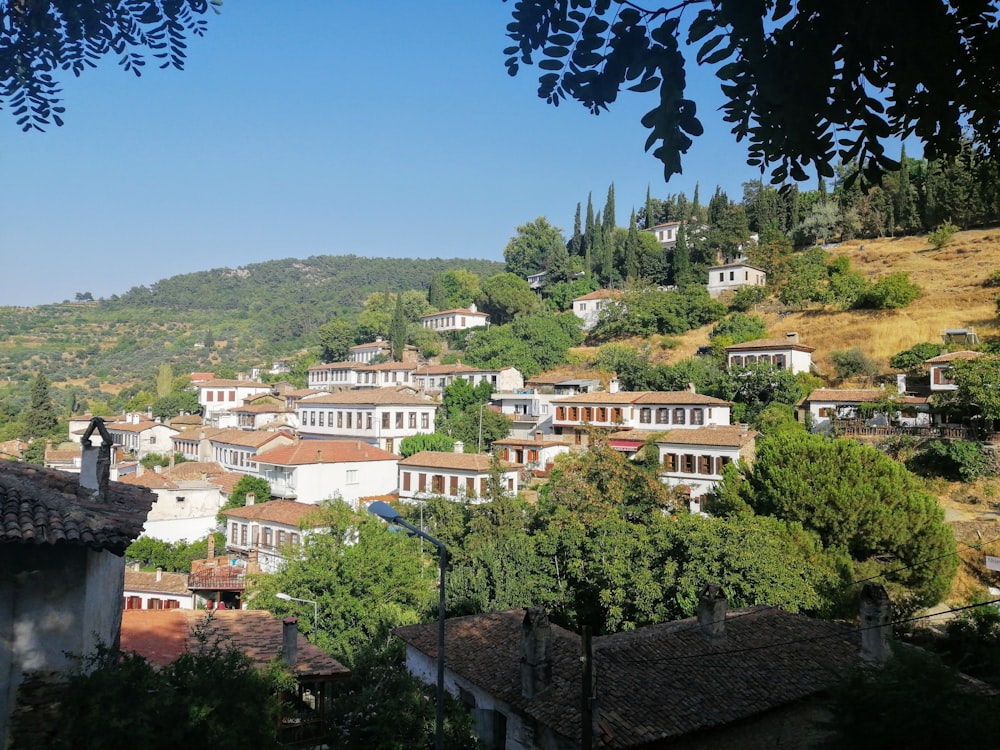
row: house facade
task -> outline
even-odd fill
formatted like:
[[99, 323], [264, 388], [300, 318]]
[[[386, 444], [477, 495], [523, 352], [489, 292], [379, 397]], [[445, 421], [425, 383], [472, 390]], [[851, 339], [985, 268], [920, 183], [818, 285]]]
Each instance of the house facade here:
[[483, 369], [461, 364], [450, 364], [446, 365], [427, 365], [416, 370], [413, 375], [413, 385], [429, 393], [438, 393], [461, 377], [475, 387], [485, 382], [492, 384], [494, 391], [511, 391], [523, 388], [524, 380], [520, 371], [513, 367], [506, 367], [494, 369]]
[[488, 326], [490, 316], [479, 311], [474, 303], [467, 308], [452, 309], [421, 316], [422, 327], [441, 332], [460, 330], [467, 330], [471, 328]]
[[391, 348], [388, 342], [377, 336], [375, 341], [357, 345], [350, 347], [348, 351], [348, 360], [354, 362], [369, 363], [377, 357], [391, 357]]
[[356, 439], [379, 447], [391, 453], [402, 439], [421, 432], [428, 433], [433, 431], [434, 419], [438, 404], [391, 388], [341, 392], [304, 399], [298, 401], [299, 430], [302, 437], [309, 439]]
[[625, 429], [649, 430], [690, 429], [711, 425], [728, 425], [731, 420], [731, 402], [687, 391], [670, 392], [642, 391], [638, 392], [598, 392], [557, 399], [552, 402], [555, 409], [553, 428], [555, 435], [569, 436], [576, 445], [586, 443], [589, 430], [594, 427], [606, 428], [618, 431]]
[[120, 420], [104, 423], [111, 435], [115, 445], [119, 446], [125, 451], [138, 459], [150, 454], [170, 454], [172, 446], [171, 439], [181, 431], [157, 420], [149, 419], [144, 414], [132, 413]]
[[726, 292], [734, 291], [744, 286], [766, 286], [767, 281], [766, 272], [741, 261], [712, 267], [708, 269], [708, 277], [707, 288], [710, 295], [714, 298]]
[[141, 609], [196, 609], [195, 596], [188, 586], [188, 573], [166, 572], [158, 568], [155, 572], [143, 571], [136, 565], [125, 568], [122, 610]]
[[659, 474], [661, 481], [671, 487], [687, 487], [692, 503], [691, 512], [700, 512], [700, 498], [710, 492], [722, 478], [723, 468], [728, 464], [742, 460], [749, 465], [753, 463], [756, 433], [742, 425], [708, 426], [695, 429], [671, 430], [656, 440], [660, 469]]
[[791, 332], [782, 337], [759, 339], [726, 347], [727, 368], [748, 366], [760, 362], [769, 363], [782, 370], [788, 369], [797, 374], [812, 371], [812, 354], [816, 348], [801, 344], [797, 333]]
[[592, 292], [574, 299], [572, 303], [572, 312], [581, 320], [584, 330], [589, 330], [596, 326], [602, 310], [606, 308], [611, 302], [621, 298], [621, 291], [604, 289]]
[[653, 235], [664, 249], [676, 247], [678, 235], [681, 225], [678, 220], [673, 222], [667, 222], [642, 230]]
[[357, 375], [358, 362], [339, 362], [316, 365], [308, 368], [307, 374], [307, 382], [310, 389], [320, 389], [328, 391], [334, 388], [352, 388], [357, 385]]
[[[225, 470], [254, 475], [257, 466], [253, 461], [259, 453], [286, 445], [292, 445], [296, 439], [290, 434], [279, 432], [247, 431], [236, 429], [220, 431], [206, 438], [208, 445], [208, 454], [207, 459], [219, 463]], [[201, 446], [201, 453], [205, 453], [205, 446]]]
[[[867, 412], [867, 420], [874, 425], [885, 426], [892, 424], [909, 427], [930, 426], [933, 422], [929, 399], [924, 397], [889, 394], [883, 389], [833, 389], [821, 388], [812, 390], [802, 404], [809, 416], [809, 422], [814, 432], [825, 432], [831, 429], [837, 420], [856, 420], [864, 418]], [[893, 408], [879, 413], [871, 413], [870, 407], [866, 410], [865, 405], [890, 402]]]
[[930, 378], [930, 388], [932, 392], [945, 392], [957, 390], [958, 387], [953, 378], [954, 362], [972, 360], [984, 356], [983, 352], [970, 351], [966, 350], [942, 354], [926, 360], [924, 364], [928, 367]]
[[286, 500], [271, 500], [257, 505], [249, 495], [245, 507], [223, 510], [222, 515], [226, 517], [226, 551], [237, 555], [249, 564], [252, 559], [257, 569], [265, 573], [275, 573], [284, 567], [286, 560], [286, 552], [302, 544], [303, 535], [316, 531], [320, 527], [308, 526], [310, 517], [317, 513], [317, 506]]
[[511, 428], [510, 437], [522, 439], [533, 439], [537, 435], [551, 435], [553, 430], [552, 417], [554, 410], [551, 402], [558, 397], [556, 394], [540, 392], [538, 388], [522, 388], [509, 391], [497, 391], [492, 394], [490, 403], [510, 420]]
[[570, 451], [571, 443], [563, 441], [547, 441], [543, 440], [539, 438], [526, 439], [511, 437], [494, 441], [491, 447], [500, 459], [514, 465], [522, 465], [526, 470], [543, 472], [549, 470], [557, 456]]
[[255, 381], [245, 380], [214, 379], [193, 384], [198, 393], [198, 399], [202, 412], [203, 417], [207, 420], [217, 419], [220, 414], [238, 406], [243, 406], [245, 398], [264, 393], [270, 393], [271, 386]]
[[259, 454], [255, 459], [257, 475], [270, 483], [272, 496], [316, 506], [325, 500], [339, 497], [356, 508], [359, 497], [389, 493], [396, 488], [398, 456], [359, 440], [303, 440], [291, 445], [277, 448]]
[[[454, 452], [422, 451], [399, 461], [398, 495], [401, 500], [408, 501], [420, 500], [428, 496], [442, 496], [455, 501], [475, 501], [488, 495], [491, 469], [491, 456], [483, 454], [469, 454]], [[518, 473], [520, 465], [501, 462], [501, 481], [504, 493], [515, 495], [518, 491]]]

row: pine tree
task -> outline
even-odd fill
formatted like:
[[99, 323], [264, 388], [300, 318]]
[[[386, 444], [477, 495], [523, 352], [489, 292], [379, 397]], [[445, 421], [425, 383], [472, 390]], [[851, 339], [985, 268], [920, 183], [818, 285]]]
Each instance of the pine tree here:
[[609, 187], [606, 202], [603, 213], [602, 229], [606, 239], [610, 237], [616, 225], [615, 197], [614, 182]]
[[407, 328], [402, 299], [402, 293], [396, 294], [396, 302], [393, 317], [391, 321], [389, 332], [391, 352], [394, 361], [402, 361], [404, 351], [406, 342]]
[[919, 220], [916, 202], [916, 195], [910, 180], [909, 168], [904, 145], [901, 150], [900, 162], [901, 166], [898, 172], [897, 188], [893, 196], [893, 211], [896, 223], [904, 232], [910, 232], [919, 228]]
[[29, 439], [39, 438], [49, 436], [57, 426], [58, 421], [49, 390], [49, 382], [43, 373], [39, 372], [33, 382], [31, 388], [30, 405], [26, 413], [25, 422], [25, 436]]

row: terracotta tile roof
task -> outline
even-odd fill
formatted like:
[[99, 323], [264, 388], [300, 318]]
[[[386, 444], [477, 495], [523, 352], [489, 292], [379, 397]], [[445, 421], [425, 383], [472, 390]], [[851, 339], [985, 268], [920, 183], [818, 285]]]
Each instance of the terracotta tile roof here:
[[216, 378], [213, 372], [193, 372], [188, 376], [193, 383], [200, 383], [213, 380]]
[[709, 267], [707, 271], [735, 268], [750, 268], [759, 271], [764, 272], [764, 270], [745, 262], [733, 262], [725, 264]]
[[843, 402], [847, 403], [860, 402], [874, 402], [889, 396], [883, 389], [834, 389], [820, 388], [812, 391], [805, 401], [832, 402]]
[[356, 369], [360, 367], [364, 367], [364, 363], [349, 361], [344, 362], [326, 363], [316, 365], [309, 367], [307, 371], [311, 372], [314, 371], [340, 369]]
[[726, 347], [726, 352], [736, 351], [759, 350], [771, 350], [775, 349], [786, 350], [792, 349], [798, 351], [811, 352], [815, 351], [815, 348], [791, 341], [784, 337], [773, 337], [771, 338], [765, 338], [737, 344]]
[[656, 438], [665, 434], [670, 428], [658, 431], [654, 430], [626, 429], [613, 432], [607, 435], [609, 440], [624, 441], [631, 441], [639, 443], [643, 443], [650, 438]]
[[368, 364], [363, 367], [357, 369], [363, 369], [366, 371], [391, 371], [408, 370], [412, 371], [417, 369], [417, 364], [406, 362], [382, 362], [384, 363], [372, 364]]
[[657, 440], [657, 444], [675, 444], [732, 447], [741, 447], [750, 443], [755, 439], [758, 433], [739, 425], [715, 426], [710, 425], [697, 428], [685, 429], [674, 429], [661, 435]]
[[234, 413], [257, 414], [280, 414], [288, 411], [284, 405], [273, 401], [268, 403], [245, 405], [230, 410]]
[[[217, 610], [210, 615], [204, 611], [175, 609], [169, 610], [133, 610], [123, 611], [121, 634], [121, 650], [138, 653], [154, 664], [163, 665], [170, 663], [187, 651], [196, 651], [199, 644], [192, 631], [202, 623], [206, 623], [210, 633], [214, 633], [250, 657], [259, 669], [264, 669], [282, 653], [283, 621], [264, 610]], [[348, 669], [299, 634], [297, 640], [297, 663], [294, 669], [295, 674], [300, 680], [319, 677], [346, 678], [351, 674]]]
[[224, 388], [229, 387], [233, 388], [237, 387], [254, 388], [270, 390], [271, 386], [258, 381], [248, 380], [224, 379], [215, 379], [197, 383], [197, 388]]
[[553, 440], [536, 440], [533, 438], [510, 438], [494, 440], [491, 445], [504, 445], [519, 446], [543, 448], [555, 446], [555, 447], [564, 446], [571, 446], [574, 444], [569, 441]]
[[228, 517], [248, 520], [269, 521], [297, 527], [308, 517], [317, 511], [318, 505], [301, 503], [285, 500], [271, 500], [266, 502], [260, 502], [253, 505], [230, 509], [221, 511], [221, 514]]
[[415, 375], [419, 376], [424, 375], [445, 375], [452, 374], [459, 375], [465, 373], [470, 373], [483, 372], [484, 370], [460, 363], [450, 364], [428, 365], [417, 369]]
[[[834, 670], [856, 663], [860, 643], [847, 627], [770, 608], [735, 610], [727, 614], [725, 640], [713, 643], [703, 637], [694, 618], [593, 639], [593, 649], [600, 724], [607, 729], [600, 746], [617, 749], [644, 747], [745, 719], [820, 692], [837, 679]], [[521, 628], [525, 612], [521, 609], [446, 620], [446, 668], [577, 744], [580, 740], [580, 636], [551, 624], [552, 675], [550, 685], [529, 701], [521, 693]], [[397, 628], [395, 633], [411, 646], [435, 659], [436, 655], [436, 622]]]
[[464, 315], [468, 316], [489, 317], [489, 315], [479, 311], [475, 311], [465, 308], [458, 308], [454, 309], [444, 310], [436, 312], [421, 316], [421, 319], [428, 319], [443, 315], [456, 314]]
[[556, 404], [632, 404], [655, 405], [697, 405], [730, 406], [731, 403], [720, 399], [687, 391], [677, 391], [667, 392], [651, 391], [629, 392], [620, 391], [616, 393], [600, 392], [585, 393], [552, 400]]
[[46, 449], [44, 453], [44, 459], [47, 461], [72, 461], [81, 457], [82, 453], [82, 448], [78, 446], [76, 448], [64, 449]]
[[925, 360], [925, 364], [932, 364], [945, 363], [960, 360], [972, 360], [986, 355], [982, 352], [964, 350], [955, 352], [941, 354]]
[[162, 474], [154, 471], [145, 471], [141, 476], [136, 473], [131, 473], [120, 477], [119, 481], [124, 484], [140, 487], [144, 487], [152, 490], [159, 489], [174, 489], [178, 486]]
[[326, 391], [318, 389], [311, 389], [307, 388], [305, 389], [295, 389], [287, 391], [281, 395], [286, 398], [299, 399], [312, 395], [326, 393]]
[[372, 389], [358, 391], [348, 391], [319, 396], [300, 403], [304, 405], [324, 404], [329, 405], [406, 405], [437, 406], [434, 402], [425, 399], [399, 392], [390, 388]]
[[268, 432], [253, 430], [226, 429], [221, 431], [210, 438], [212, 442], [221, 443], [246, 447], [257, 448], [267, 444], [280, 437], [288, 437], [276, 432]]
[[[131, 591], [153, 593], [168, 593], [188, 596], [192, 593], [188, 587], [189, 574], [164, 571], [158, 573], [154, 571], [139, 571], [127, 566], [124, 577], [124, 586], [126, 591]], [[160, 580], [156, 580], [159, 574]]]
[[622, 297], [622, 292], [618, 290], [598, 290], [573, 299], [572, 302], [583, 301], [587, 301], [601, 299]]
[[399, 456], [375, 446], [356, 440], [304, 440], [292, 445], [275, 448], [257, 455], [253, 462], [288, 466], [308, 464], [398, 460]]
[[221, 428], [209, 427], [200, 427], [196, 428], [187, 429], [178, 434], [170, 437], [172, 440], [193, 441], [198, 441], [204, 438], [211, 438], [225, 431]]
[[116, 482], [109, 482], [107, 503], [91, 500], [92, 491], [79, 486], [79, 475], [11, 461], [0, 461], [0, 543], [27, 544], [68, 544], [81, 545], [122, 555], [125, 549], [140, 533], [155, 497], [150, 491]]
[[390, 349], [389, 343], [385, 341], [377, 341], [375, 342], [369, 342], [353, 346], [349, 348], [349, 351], [363, 350], [375, 348], [386, 350]]
[[170, 426], [178, 428], [183, 428], [193, 426], [199, 426], [205, 423], [203, 419], [200, 415], [189, 414], [191, 415], [180, 415], [167, 420]]
[[[421, 451], [399, 461], [400, 466], [437, 468], [479, 472], [484, 473], [490, 472], [491, 456], [482, 454], [470, 454], [449, 452]], [[521, 465], [501, 461], [500, 464], [504, 471], [518, 468]]]

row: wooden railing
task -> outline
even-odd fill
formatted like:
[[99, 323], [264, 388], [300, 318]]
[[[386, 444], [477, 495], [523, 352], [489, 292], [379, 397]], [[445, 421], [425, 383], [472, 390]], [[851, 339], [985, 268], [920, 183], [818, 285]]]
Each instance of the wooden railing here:
[[979, 434], [967, 427], [954, 425], [930, 425], [914, 426], [900, 425], [878, 426], [867, 425], [863, 422], [848, 420], [836, 420], [833, 426], [836, 434], [847, 436], [868, 436], [879, 437], [902, 436], [906, 435], [915, 437], [966, 440], [982, 440], [990, 442], [1000, 442], [1000, 434], [996, 433]]

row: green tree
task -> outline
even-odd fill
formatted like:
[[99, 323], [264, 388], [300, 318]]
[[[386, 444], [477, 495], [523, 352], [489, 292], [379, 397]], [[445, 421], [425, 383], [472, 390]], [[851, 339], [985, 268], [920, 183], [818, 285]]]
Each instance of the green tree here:
[[25, 437], [30, 440], [51, 436], [58, 424], [58, 419], [50, 392], [50, 386], [49, 381], [43, 373], [38, 372], [31, 385], [30, 403], [25, 418]]
[[830, 352], [830, 357], [839, 378], [843, 380], [858, 377], [872, 377], [878, 373], [878, 364], [857, 347], [847, 350], [834, 350]]
[[906, 350], [899, 352], [891, 357], [889, 363], [892, 368], [914, 372], [925, 370], [925, 361], [940, 354], [943, 348], [941, 344], [922, 342], [915, 345]]
[[918, 478], [873, 447], [848, 440], [832, 440], [803, 432], [782, 431], [758, 440], [755, 462], [741, 476], [732, 472], [725, 474], [718, 495], [741, 501], [758, 513], [797, 523], [819, 535], [824, 549], [849, 561], [848, 580], [881, 574], [898, 607], [904, 609], [935, 604], [947, 593], [957, 567], [954, 536], [944, 521], [943, 511], [935, 498], [924, 490]]
[[398, 447], [398, 454], [404, 458], [422, 451], [454, 452], [454, 438], [438, 432], [429, 434], [419, 433], [405, 438], [400, 441]]
[[404, 314], [402, 298], [402, 294], [397, 294], [395, 307], [389, 331], [389, 338], [393, 360], [398, 362], [402, 360], [405, 347], [407, 340], [407, 323]]
[[481, 295], [478, 301], [479, 308], [490, 316], [491, 323], [496, 326], [511, 322], [516, 317], [536, 312], [539, 308], [539, 299], [531, 289], [525, 279], [513, 273], [504, 273], [489, 278], [483, 281]]
[[921, 295], [922, 289], [909, 278], [908, 274], [902, 273], [893, 273], [879, 279], [870, 286], [867, 291], [858, 298], [853, 307], [863, 309], [896, 309], [905, 307]]
[[478, 275], [468, 270], [459, 268], [446, 271], [435, 275], [432, 279], [432, 288], [436, 284], [437, 291], [429, 298], [430, 305], [438, 310], [461, 308], [466, 308], [477, 299], [481, 292], [481, 281]]
[[560, 229], [553, 226], [543, 217], [539, 217], [532, 221], [518, 227], [516, 235], [509, 240], [504, 250], [504, 257], [508, 272], [523, 279], [531, 274], [546, 270], [546, 260], [560, 249], [564, 254], [566, 247]]
[[[739, 4], [706, 3], [693, 13], [687, 4], [644, 7], [620, 0], [599, 4], [547, 1], [518, 5], [506, 30], [513, 43], [505, 50], [507, 71], [515, 76], [523, 65], [540, 65], [538, 96], [554, 105], [571, 97], [596, 114], [614, 103], [621, 88], [655, 93], [657, 104], [641, 118], [648, 131], [647, 146], [662, 163], [666, 180], [681, 171], [681, 157], [703, 132], [695, 101], [686, 97], [687, 61], [681, 49], [681, 40], [700, 45], [694, 55], [696, 63], [713, 66], [725, 96], [721, 111], [739, 139], [748, 143], [748, 163], [769, 171], [773, 183], [808, 180], [807, 167], [833, 179], [835, 163], [856, 161], [869, 182], [899, 165], [884, 153], [888, 139], [917, 133], [929, 156], [958, 154], [966, 137], [995, 154], [1000, 144], [994, 116], [999, 96], [991, 83], [994, 3], [955, 7], [932, 2], [908, 12], [904, 23], [892, 7], [878, 6], [859, 12], [854, 2], [827, 3], [818, 9], [774, 4], [751, 9]], [[887, 43], [843, 48], [842, 39], [868, 36]], [[927, 27], [936, 29], [933, 41], [916, 32]], [[791, 82], [786, 71], [796, 71]]]
[[357, 329], [353, 324], [342, 318], [337, 318], [321, 326], [317, 331], [317, 336], [320, 346], [320, 357], [323, 362], [342, 362], [347, 360], [350, 347], [357, 343]]
[[1000, 357], [984, 356], [967, 360], [957, 360], [952, 363], [952, 378], [958, 389], [935, 396], [937, 403], [946, 407], [963, 409], [967, 414], [993, 421], [1000, 419], [1000, 392], [996, 386], [1000, 381]]
[[566, 362], [570, 347], [579, 345], [583, 340], [579, 319], [573, 314], [538, 314], [519, 318], [507, 325], [495, 326], [477, 331], [470, 335], [466, 348], [466, 361], [474, 366], [494, 368], [510, 366], [515, 367], [527, 378]]
[[740, 313], [734, 313], [716, 323], [709, 335], [710, 341], [722, 338], [727, 340], [727, 346], [750, 341], [766, 337], [767, 331], [766, 325], [762, 319], [757, 316]]
[[151, 408], [153, 416], [166, 420], [184, 413], [194, 414], [199, 413], [201, 409], [196, 391], [184, 390], [166, 395], [155, 399], [151, 404]]
[[[268, 502], [271, 498], [271, 486], [265, 479], [244, 474], [236, 483], [220, 511], [245, 506], [248, 493], [254, 493], [254, 503]], [[219, 514], [220, 522], [225, 518]]]

